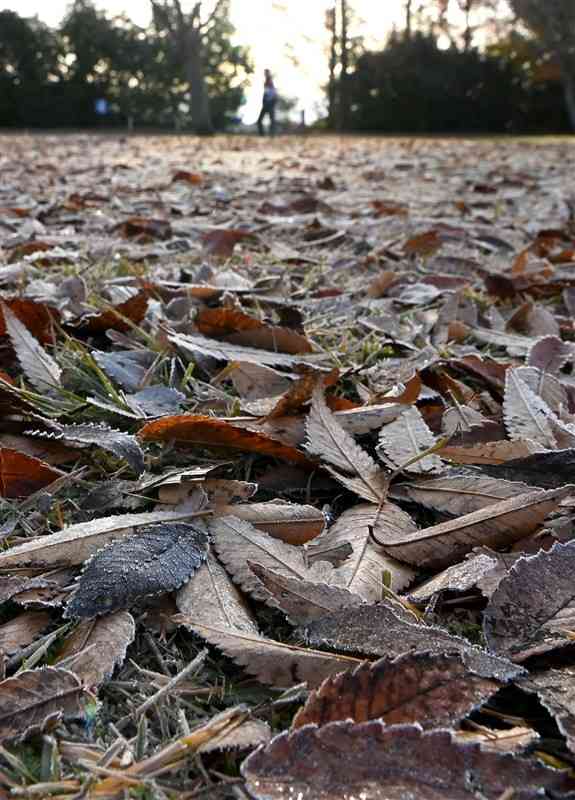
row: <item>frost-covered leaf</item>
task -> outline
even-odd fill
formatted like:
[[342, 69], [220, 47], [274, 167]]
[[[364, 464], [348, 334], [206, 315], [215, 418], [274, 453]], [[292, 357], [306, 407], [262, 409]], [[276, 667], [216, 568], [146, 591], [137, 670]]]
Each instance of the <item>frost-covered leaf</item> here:
[[476, 546], [482, 545], [494, 548], [510, 545], [527, 536], [538, 528], [549, 513], [557, 508], [560, 501], [575, 491], [573, 485], [554, 490], [533, 490], [493, 504], [443, 523], [410, 534], [400, 531], [386, 529], [378, 541], [388, 555], [410, 564], [428, 568], [438, 568], [447, 566], [460, 560]]
[[249, 796], [255, 800], [284, 800], [287, 796], [304, 800], [350, 800], [355, 797], [364, 800], [474, 800], [499, 800], [512, 790], [514, 800], [537, 800], [543, 793], [558, 800], [568, 797], [575, 787], [575, 782], [568, 772], [548, 768], [536, 762], [510, 755], [483, 751], [479, 744], [458, 742], [447, 730], [424, 731], [417, 725], [386, 725], [380, 721], [358, 722], [331, 722], [323, 727], [311, 725], [277, 736], [266, 746], [258, 749], [245, 760], [241, 768]]
[[388, 483], [385, 475], [368, 453], [357, 444], [351, 435], [342, 428], [326, 404], [322, 388], [318, 387], [314, 392], [312, 406], [306, 421], [306, 429], [308, 437], [306, 448], [309, 453], [322, 459], [331, 474], [346, 487], [368, 501], [378, 503], [384, 500], [387, 492]]
[[458, 722], [483, 703], [501, 687], [500, 683], [477, 675], [464, 664], [460, 654], [435, 654], [418, 652], [405, 654], [394, 659], [385, 658], [373, 663], [365, 663], [353, 670], [326, 679], [319, 688], [312, 692], [305, 705], [296, 715], [292, 723], [292, 730], [311, 723], [321, 726], [333, 721], [350, 719], [356, 722], [365, 722], [371, 719], [380, 719], [387, 724], [417, 722], [426, 728], [447, 726]]
[[511, 439], [526, 439], [536, 442], [543, 447], [549, 449], [556, 449], [556, 441], [550, 420], [556, 418], [553, 412], [544, 400], [529, 387], [519, 376], [516, 369], [509, 369], [506, 374], [504, 406], [503, 405], [505, 424]]
[[417, 527], [408, 514], [392, 503], [386, 503], [381, 507], [369, 504], [360, 504], [345, 511], [332, 526], [310, 544], [307, 552], [315, 559], [321, 559], [323, 553], [330, 552], [342, 545], [350, 544], [353, 553], [335, 571], [342, 585], [368, 602], [372, 602], [382, 599], [383, 583], [396, 592], [401, 591], [413, 580], [415, 573], [411, 568], [386, 555], [381, 548], [374, 543], [372, 535], [379, 539], [387, 529], [396, 530], [412, 533], [417, 531]]
[[208, 545], [208, 534], [199, 527], [184, 523], [174, 523], [147, 526], [134, 535], [108, 545], [93, 556], [87, 564], [79, 579], [78, 585], [66, 607], [66, 616], [90, 618], [128, 607], [143, 597], [172, 591], [181, 587], [205, 559]]
[[63, 669], [47, 667], [42, 669], [24, 671], [0, 682], [0, 741], [22, 739], [34, 733], [42, 731], [48, 723], [55, 722], [63, 717], [82, 717], [84, 688], [75, 674]]
[[230, 516], [210, 520], [209, 529], [216, 552], [235, 582], [257, 599], [270, 603], [270, 596], [248, 565], [248, 561], [258, 563], [285, 576], [303, 579], [315, 582], [338, 582], [333, 567], [325, 562], [308, 565], [303, 548], [289, 545], [257, 529], [249, 523], [236, 517]]
[[97, 687], [110, 677], [116, 668], [124, 662], [128, 646], [134, 641], [136, 627], [133, 617], [126, 611], [119, 611], [99, 618], [79, 623], [66, 638], [55, 662], [59, 667], [68, 669], [79, 677], [85, 687]]
[[565, 342], [555, 335], [546, 335], [536, 340], [528, 351], [526, 362], [528, 366], [536, 367], [543, 372], [549, 373], [553, 375], [559, 373], [560, 369], [566, 364], [575, 360], [575, 349], [571, 343]]
[[32, 431], [27, 434], [36, 437], [63, 440], [83, 445], [95, 445], [110, 452], [118, 458], [125, 460], [138, 475], [144, 471], [144, 456], [138, 440], [133, 436], [102, 424], [90, 424], [64, 425], [51, 421], [47, 423], [52, 432]]
[[519, 684], [522, 689], [532, 693], [536, 693], [542, 705], [551, 713], [561, 732], [565, 736], [570, 752], [575, 754], [575, 666], [562, 666], [558, 668], [531, 672], [527, 677], [522, 679]]
[[258, 627], [255, 617], [248, 607], [244, 597], [234, 584], [226, 571], [209, 548], [205, 561], [198, 570], [176, 594], [176, 604], [181, 613], [194, 622], [213, 626], [223, 629], [227, 628], [240, 632], [258, 634]]
[[[423, 419], [420, 412], [415, 406], [411, 406], [394, 420], [383, 427], [380, 432], [377, 451], [381, 458], [393, 469], [397, 469], [412, 460], [417, 458], [425, 451], [433, 447], [436, 443], [435, 438]], [[438, 456], [431, 454], [405, 467], [406, 471], [420, 474], [439, 473], [445, 468]]]
[[5, 303], [0, 303], [0, 309], [3, 316], [7, 332], [15, 351], [23, 372], [28, 380], [38, 392], [49, 395], [58, 394], [61, 386], [62, 369]]
[[565, 634], [575, 631], [575, 541], [566, 544], [556, 543], [550, 551], [540, 551], [534, 556], [519, 559], [499, 584], [485, 612], [484, 625], [486, 640], [490, 649], [521, 662], [531, 655], [542, 653], [569, 645], [572, 639]]
[[286, 616], [293, 625], [300, 625], [321, 617], [330, 612], [343, 607], [360, 604], [365, 601], [360, 596], [352, 593], [346, 588], [331, 584], [314, 582], [282, 575], [259, 564], [248, 561], [248, 566], [272, 597], [274, 603]]

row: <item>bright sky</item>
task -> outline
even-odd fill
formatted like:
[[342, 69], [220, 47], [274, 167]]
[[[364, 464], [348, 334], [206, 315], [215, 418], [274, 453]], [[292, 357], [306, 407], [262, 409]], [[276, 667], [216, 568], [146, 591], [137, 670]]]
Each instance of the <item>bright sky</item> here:
[[[316, 107], [325, 99], [321, 87], [327, 80], [326, 35], [324, 27], [325, 9], [332, 4], [327, 0], [285, 0], [281, 3], [270, 0], [232, 0], [232, 18], [237, 31], [235, 40], [249, 46], [256, 71], [247, 94], [248, 103], [241, 111], [245, 122], [252, 122], [258, 114], [265, 66], [272, 69], [278, 90], [286, 96], [298, 99], [298, 109], [305, 109], [309, 117], [317, 117]], [[403, 0], [355, 0], [354, 8], [363, 23], [351, 33], [360, 33], [373, 40], [382, 42], [393, 24], [402, 20]], [[69, 0], [47, 0], [40, 4], [35, 0], [0, 0], [0, 8], [15, 10], [22, 16], [37, 16], [50, 25], [58, 25], [66, 10]], [[137, 24], [146, 25], [150, 18], [148, 0], [96, 0], [95, 5], [112, 13], [126, 12]], [[284, 6], [285, 11], [278, 10], [275, 6]]]

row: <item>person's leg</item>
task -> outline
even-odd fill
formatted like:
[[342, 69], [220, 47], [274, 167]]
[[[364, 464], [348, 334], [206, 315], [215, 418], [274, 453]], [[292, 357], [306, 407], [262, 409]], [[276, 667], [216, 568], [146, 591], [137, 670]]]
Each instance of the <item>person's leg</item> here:
[[269, 109], [270, 125], [270, 134], [273, 136], [276, 132], [276, 126], [275, 107], [275, 103], [271, 104]]
[[266, 109], [264, 105], [260, 112], [257, 122], [259, 136], [263, 136], [264, 134], [263, 120], [266, 113]]

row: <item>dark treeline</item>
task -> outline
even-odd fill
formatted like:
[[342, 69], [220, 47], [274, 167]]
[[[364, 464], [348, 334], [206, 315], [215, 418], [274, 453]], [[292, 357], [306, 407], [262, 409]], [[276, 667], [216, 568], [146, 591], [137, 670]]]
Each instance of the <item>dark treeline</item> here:
[[[209, 18], [203, 28], [192, 19], [183, 31], [172, 31], [170, 17], [158, 13], [149, 29], [144, 30], [125, 17], [110, 17], [96, 9], [90, 0], [76, 0], [58, 30], [51, 29], [35, 19], [26, 19], [11, 11], [0, 11], [0, 126], [19, 127], [148, 126], [174, 128], [189, 128], [192, 110], [189, 88], [194, 80], [209, 92], [210, 105], [201, 107], [198, 127], [224, 129], [242, 104], [247, 74], [251, 68], [246, 48], [231, 44], [232, 29], [225, 1], [218, 3], [218, 13]], [[201, 56], [203, 73], [197, 77], [190, 73], [194, 68], [178, 49], [180, 34], [189, 36], [201, 32]], [[97, 100], [106, 100], [107, 114], [97, 114]]]
[[[327, 113], [317, 126], [339, 130], [421, 133], [503, 132], [522, 133], [565, 132], [575, 127], [575, 0], [417, 0], [400, 0], [406, 14], [403, 29], [392, 32], [380, 49], [368, 50], [359, 35], [353, 0], [334, 0], [326, 15], [328, 42], [325, 64], [330, 77], [326, 89]], [[192, 130], [203, 133], [226, 129], [239, 112], [251, 66], [247, 48], [232, 43], [234, 30], [230, 22], [230, 0], [184, 2], [180, 0], [149, 0], [153, 22], [144, 30], [125, 17], [109, 17], [89, 0], [73, 0], [68, 13], [57, 30], [9, 11], [0, 11], [0, 127], [35, 128], [127, 126]], [[453, 19], [464, 19], [463, 27], [453, 27]], [[282, 97], [286, 110], [290, 98]], [[106, 114], [97, 113], [105, 105]]]

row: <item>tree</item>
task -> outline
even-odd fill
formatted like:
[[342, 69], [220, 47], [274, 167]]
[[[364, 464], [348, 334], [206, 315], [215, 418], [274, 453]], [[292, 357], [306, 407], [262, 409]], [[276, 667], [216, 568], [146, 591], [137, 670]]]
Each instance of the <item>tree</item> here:
[[[167, 34], [176, 62], [180, 64], [190, 92], [190, 114], [192, 127], [198, 134], [208, 134], [213, 132], [214, 128], [209, 91], [210, 78], [214, 82], [214, 73], [225, 59], [220, 53], [220, 61], [216, 56], [216, 51], [221, 49], [222, 42], [228, 41], [228, 57], [230, 54], [229, 37], [233, 30], [229, 21], [229, 0], [218, 0], [214, 3], [207, 3], [202, 0], [194, 3], [190, 11], [184, 11], [181, 0], [151, 0], [154, 23], [159, 35]], [[237, 66], [241, 63], [249, 69], [246, 52], [241, 48], [235, 48], [234, 56]], [[214, 47], [216, 39], [218, 47]]]
[[539, 38], [550, 55], [558, 64], [560, 68], [565, 101], [572, 127], [575, 131], [575, 3], [571, 0], [511, 0], [511, 4], [516, 14]]

